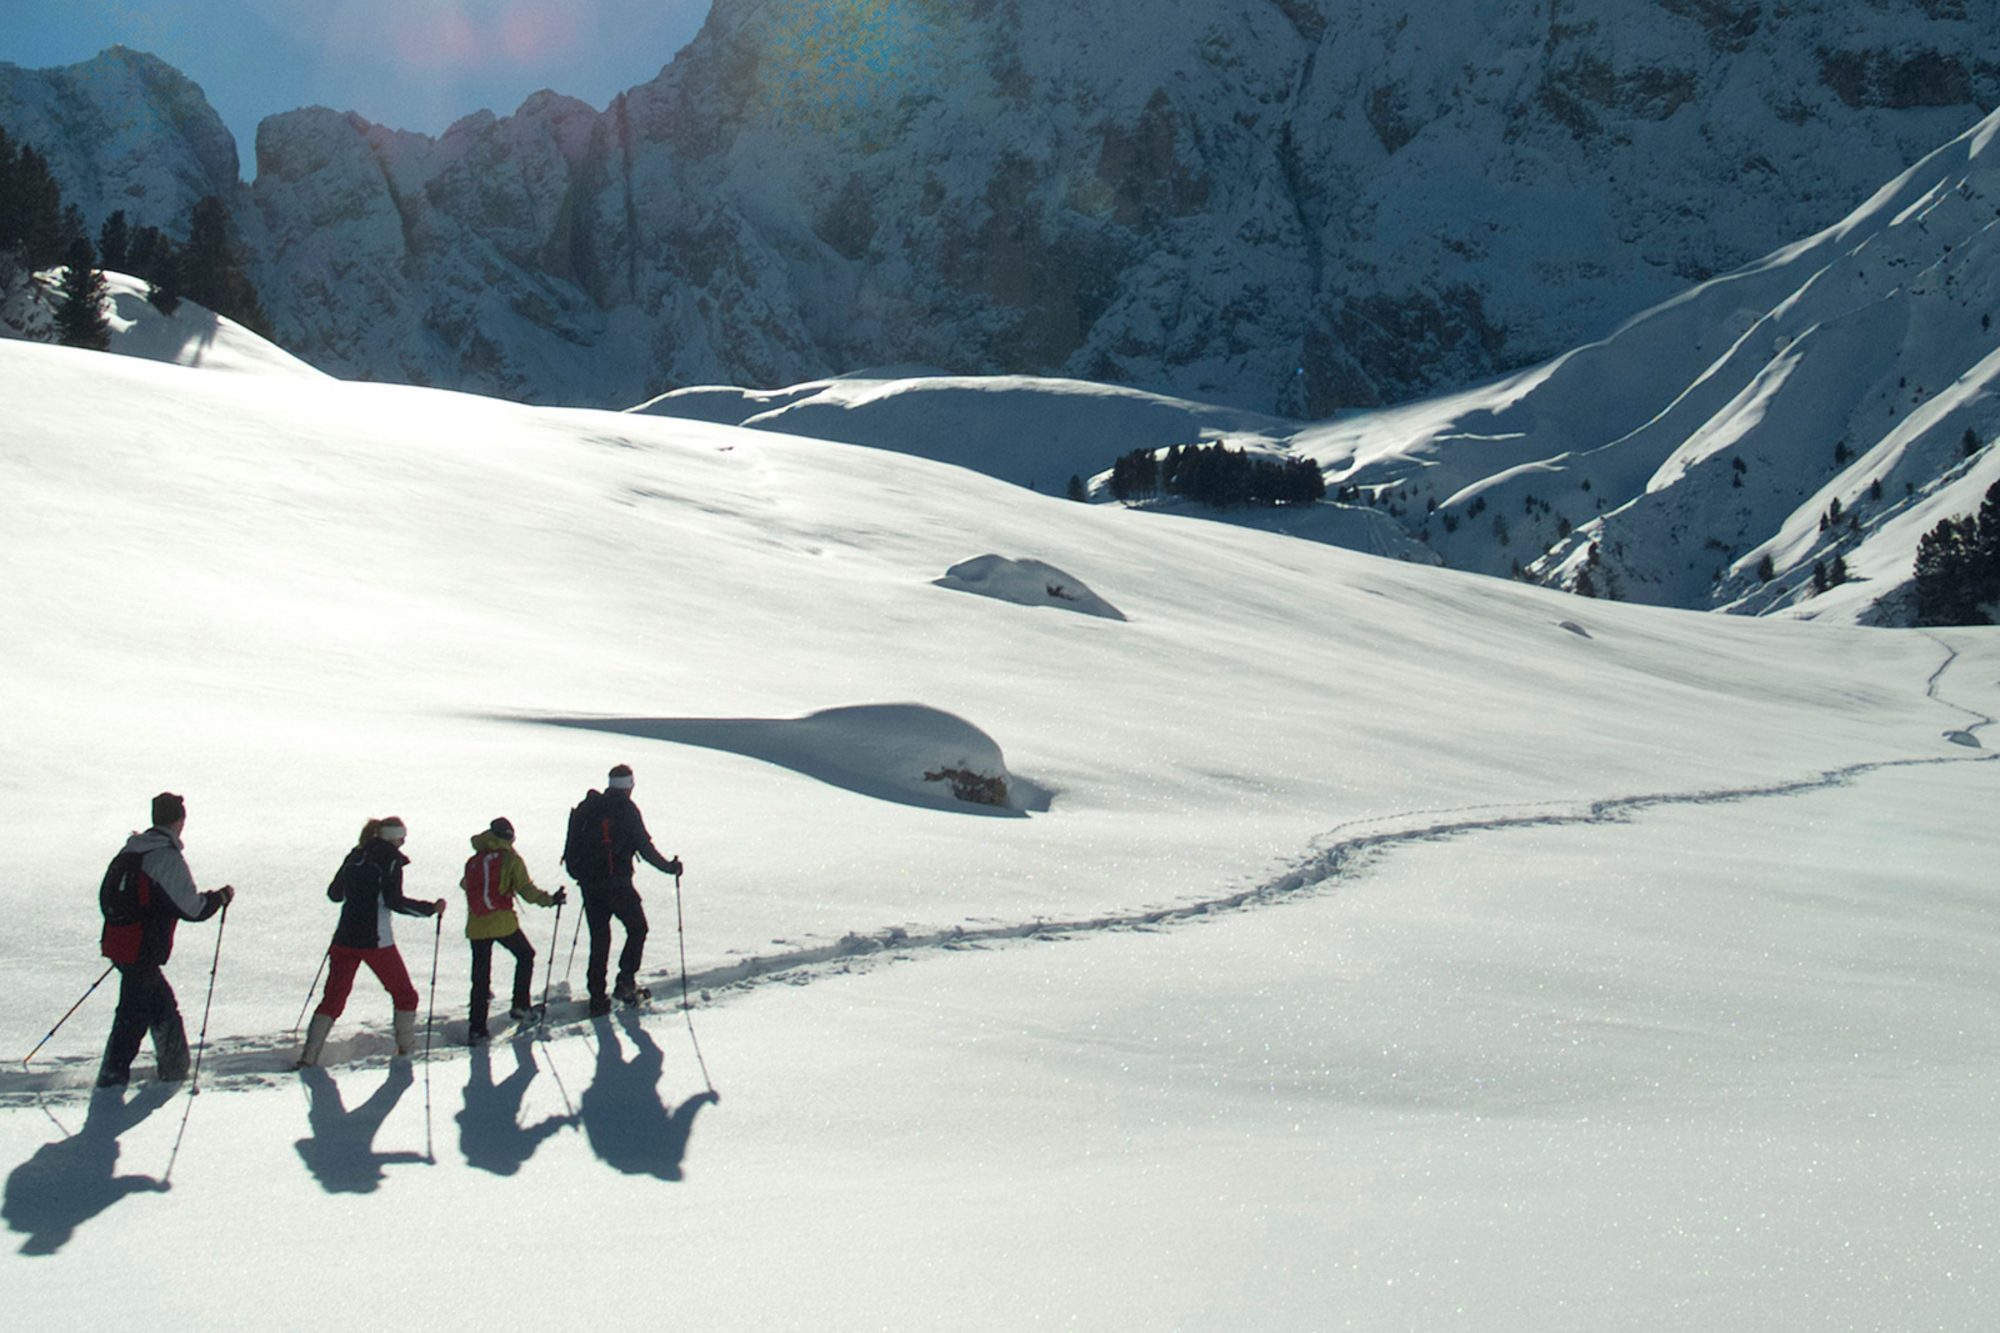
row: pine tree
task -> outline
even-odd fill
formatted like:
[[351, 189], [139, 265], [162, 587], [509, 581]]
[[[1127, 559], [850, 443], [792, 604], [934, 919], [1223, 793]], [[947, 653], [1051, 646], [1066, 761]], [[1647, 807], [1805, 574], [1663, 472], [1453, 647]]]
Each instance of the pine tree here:
[[1756, 576], [1760, 583], [1770, 583], [1775, 577], [1775, 569], [1773, 557], [1767, 552], [1761, 558], [1756, 569]]
[[12, 162], [12, 176], [0, 222], [0, 249], [15, 250], [29, 271], [38, 271], [63, 262], [66, 250], [63, 240], [64, 209], [60, 189], [44, 158], [31, 146], [22, 146]]
[[182, 295], [261, 334], [269, 333], [268, 322], [229, 235], [229, 221], [226, 206], [218, 196], [205, 196], [192, 209], [189, 237], [182, 251]]
[[123, 210], [116, 210], [106, 219], [100, 230], [98, 241], [98, 256], [101, 267], [120, 272], [129, 272], [131, 234], [126, 214]]
[[1078, 502], [1087, 502], [1088, 494], [1086, 485], [1080, 475], [1074, 473], [1069, 480], [1066, 493], [1068, 499]]
[[1986, 623], [1978, 611], [1977, 576], [1979, 572], [1978, 544], [1980, 523], [1974, 516], [1943, 520], [1921, 539], [1914, 568], [1918, 607], [1915, 622], [1921, 626], [1948, 626]]
[[110, 346], [110, 326], [103, 309], [107, 288], [102, 273], [95, 268], [95, 254], [87, 239], [79, 238], [72, 246], [58, 281], [58, 304], [54, 317], [59, 341], [63, 345], [102, 351]]

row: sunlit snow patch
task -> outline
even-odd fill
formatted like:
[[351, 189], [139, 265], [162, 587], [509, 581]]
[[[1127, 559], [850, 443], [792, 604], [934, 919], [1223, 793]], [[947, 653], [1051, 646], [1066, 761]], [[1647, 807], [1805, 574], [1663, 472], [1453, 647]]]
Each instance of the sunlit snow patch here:
[[1050, 809], [1052, 792], [1008, 770], [1000, 747], [984, 730], [953, 714], [915, 703], [839, 707], [792, 719], [724, 718], [538, 718], [547, 724], [602, 731], [729, 752], [781, 766], [837, 787], [881, 800], [954, 812], [1017, 815]]
[[1126, 618], [1122, 612], [1090, 590], [1084, 583], [1054, 566], [1033, 559], [1011, 559], [989, 553], [950, 567], [935, 585], [1024, 605], [1050, 606], [1123, 622]]

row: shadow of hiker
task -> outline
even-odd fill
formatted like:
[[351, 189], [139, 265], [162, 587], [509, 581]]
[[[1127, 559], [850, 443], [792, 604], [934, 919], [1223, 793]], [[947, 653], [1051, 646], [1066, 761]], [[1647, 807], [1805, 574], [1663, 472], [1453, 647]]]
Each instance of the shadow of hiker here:
[[472, 1049], [471, 1076], [464, 1093], [464, 1109], [455, 1117], [460, 1128], [460, 1150], [468, 1166], [506, 1177], [515, 1174], [546, 1139], [577, 1122], [574, 1115], [550, 1115], [532, 1127], [524, 1127], [517, 1120], [524, 1095], [539, 1071], [532, 1040], [524, 1036], [511, 1042], [516, 1063], [513, 1073], [496, 1086], [493, 1080], [491, 1048], [483, 1046]]
[[165, 1192], [170, 1186], [147, 1175], [116, 1175], [120, 1138], [172, 1098], [179, 1084], [148, 1084], [127, 1103], [122, 1088], [99, 1089], [92, 1097], [81, 1132], [43, 1147], [7, 1177], [0, 1213], [12, 1230], [27, 1235], [19, 1253], [31, 1255], [53, 1255], [69, 1242], [78, 1228], [132, 1193]]
[[682, 1166], [695, 1117], [702, 1107], [720, 1100], [712, 1090], [693, 1096], [671, 1113], [657, 1092], [663, 1069], [663, 1053], [635, 1016], [627, 1012], [619, 1020], [636, 1051], [628, 1062], [610, 1019], [602, 1016], [592, 1020], [598, 1042], [594, 1080], [581, 1096], [580, 1114], [591, 1149], [603, 1162], [626, 1174], [644, 1174], [668, 1181], [683, 1180]]
[[387, 1165], [428, 1162], [425, 1154], [413, 1151], [382, 1153], [374, 1151], [373, 1138], [403, 1095], [413, 1086], [414, 1077], [408, 1060], [393, 1060], [384, 1085], [352, 1112], [346, 1110], [337, 1082], [321, 1067], [308, 1067], [299, 1071], [309, 1093], [309, 1124], [313, 1136], [295, 1142], [297, 1152], [322, 1189], [328, 1193], [367, 1193], [375, 1191], [385, 1178]]

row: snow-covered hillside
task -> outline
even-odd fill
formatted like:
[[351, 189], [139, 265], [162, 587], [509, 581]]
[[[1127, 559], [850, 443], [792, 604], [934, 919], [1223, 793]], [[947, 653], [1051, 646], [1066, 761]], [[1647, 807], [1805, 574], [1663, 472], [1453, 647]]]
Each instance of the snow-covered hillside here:
[[[9, 1309], [43, 1328], [99, 1322], [107, 1273], [160, 1233], [202, 1238], [151, 1311], [170, 1324], [253, 1324], [329, 1270], [403, 1275], [284, 1309], [297, 1326], [680, 1319], [722, 1326], [1214, 1327], [1433, 1326], [1468, 1317], [1487, 1328], [1977, 1325], [1990, 1303], [1995, 1198], [1996, 927], [1987, 896], [2000, 640], [1714, 617], [1603, 603], [1219, 525], [1073, 503], [907, 454], [645, 414], [534, 409], [462, 395], [259, 371], [235, 373], [3, 342], [0, 699], [0, 897], [12, 922], [0, 1039], [25, 1054], [95, 975], [98, 875], [155, 790], [187, 793], [189, 855], [202, 882], [241, 888], [221, 937], [202, 1097], [83, 1103], [110, 1004], [91, 999], [27, 1071], [0, 1073]], [[654, 928], [645, 979], [674, 992], [683, 942], [698, 1004], [466, 1055], [456, 879], [469, 835], [505, 813], [547, 887], [568, 805], [620, 760], [685, 883], [645, 879]], [[433, 1060], [385, 1063], [386, 1003], [363, 981], [320, 1077], [287, 1073], [288, 1036], [332, 925], [321, 887], [365, 816], [408, 819], [412, 891], [455, 899], [440, 942]], [[461, 1258], [489, 1246], [502, 1217], [535, 1262], [469, 1282], [456, 1259], [412, 1275], [412, 1247]], [[186, 926], [171, 972], [197, 1028], [218, 926]], [[1124, 618], [1009, 600], [1020, 573], [1073, 580]], [[968, 804], [931, 775], [954, 767], [1008, 783], [1006, 805]], [[526, 927], [558, 977], [567, 945], [536, 912]], [[408, 921], [401, 945], [426, 983], [433, 938]]]
[[[1646, 312], [1606, 339], [1497, 384], [1302, 431], [1291, 444], [1326, 463], [1329, 485], [1364, 487], [1455, 566], [1506, 574], [1511, 568], [1571, 588], [1587, 568], [1599, 592], [1627, 600], [1695, 608], [1866, 619], [1909, 578], [1918, 539], [1941, 518], [1973, 512], [2000, 472], [2000, 327], [2000, 114], [1912, 165], [1836, 226]], [[1812, 569], [1842, 558], [1854, 581], [1814, 598]], [[1758, 577], [1767, 556], [1775, 577]]]
[[[957, 373], [1064, 375], [1314, 418], [1342, 408], [1400, 401], [1533, 363], [1604, 335], [1624, 319], [1710, 276], [1833, 223], [1884, 181], [2000, 102], [1990, 4], [1795, 0], [1785, 6], [1690, 0], [717, 0], [702, 34], [655, 79], [599, 110], [556, 92], [535, 94], [511, 115], [469, 113], [437, 139], [307, 107], [266, 120], [257, 134], [255, 184], [235, 193], [259, 288], [283, 345], [335, 374], [485, 391], [531, 401], [627, 406], [677, 386], [782, 386], [881, 364], [928, 363]], [[180, 84], [126, 51], [59, 72], [0, 67], [0, 121], [12, 134], [62, 136], [58, 170], [94, 228], [99, 209], [193, 160], [210, 161], [213, 115], [182, 115]], [[174, 87], [173, 97], [129, 109], [134, 81]]]

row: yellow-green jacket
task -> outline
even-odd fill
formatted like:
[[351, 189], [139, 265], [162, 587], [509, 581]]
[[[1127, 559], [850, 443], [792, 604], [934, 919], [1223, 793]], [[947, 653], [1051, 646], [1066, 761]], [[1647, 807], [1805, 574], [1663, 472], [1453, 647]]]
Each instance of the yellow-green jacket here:
[[513, 934], [521, 927], [513, 908], [516, 894], [539, 906], [552, 906], [554, 898], [533, 885], [524, 862], [510, 843], [488, 831], [483, 831], [470, 839], [475, 855], [468, 861], [462, 884], [469, 900], [465, 935], [470, 939], [499, 939]]

